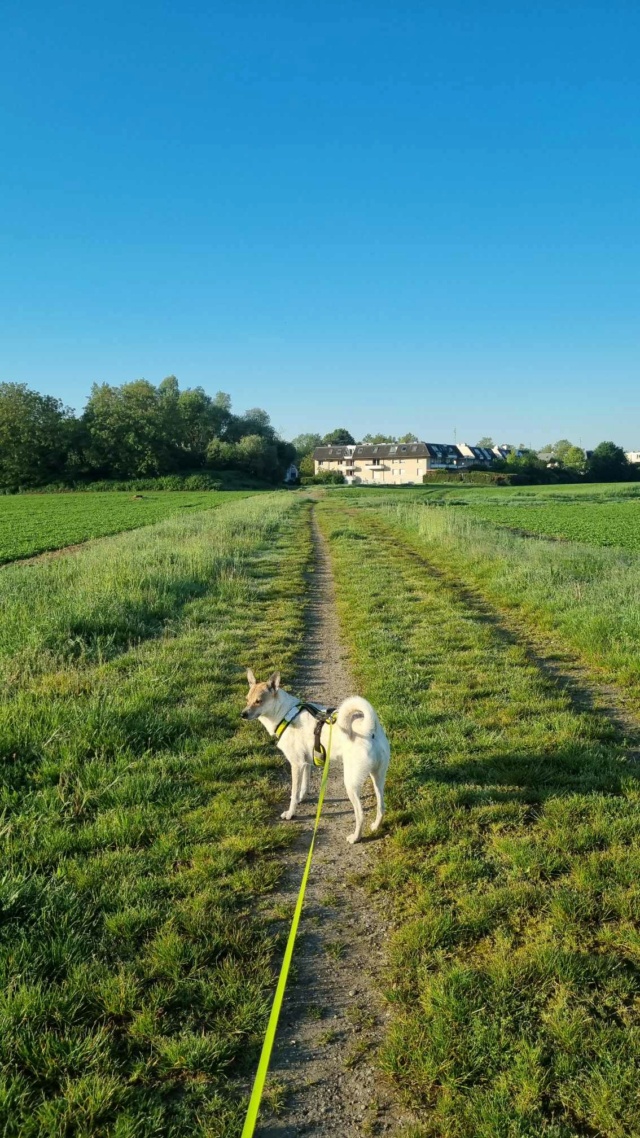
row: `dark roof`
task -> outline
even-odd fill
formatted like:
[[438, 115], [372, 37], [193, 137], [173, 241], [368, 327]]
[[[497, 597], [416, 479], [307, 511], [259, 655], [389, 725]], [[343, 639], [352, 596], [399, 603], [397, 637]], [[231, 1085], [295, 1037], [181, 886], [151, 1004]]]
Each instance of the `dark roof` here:
[[437, 461], [457, 460], [462, 458], [462, 453], [455, 444], [433, 443], [427, 443], [426, 446], [430, 457]]
[[[342, 460], [349, 455], [358, 460], [368, 460], [376, 458], [428, 458], [436, 462], [448, 462], [469, 461], [469, 456], [465, 455], [456, 444], [417, 442], [418, 443], [364, 444], [345, 446], [322, 446], [315, 449], [312, 456], [316, 460]], [[468, 447], [478, 461], [491, 461], [495, 456], [488, 448]]]
[[361, 444], [354, 446], [323, 446], [315, 449], [313, 456], [315, 460], [339, 460], [344, 458], [349, 454], [358, 459], [364, 459], [396, 457], [427, 457], [432, 453], [429, 449], [430, 444], [419, 442], [418, 443], [378, 444]]
[[467, 444], [463, 444], [472, 454], [474, 458], [480, 461], [492, 461], [496, 456], [491, 448], [486, 447], [474, 446]]
[[316, 448], [313, 453], [314, 459], [340, 459], [344, 457], [348, 448], [345, 446], [322, 446]]

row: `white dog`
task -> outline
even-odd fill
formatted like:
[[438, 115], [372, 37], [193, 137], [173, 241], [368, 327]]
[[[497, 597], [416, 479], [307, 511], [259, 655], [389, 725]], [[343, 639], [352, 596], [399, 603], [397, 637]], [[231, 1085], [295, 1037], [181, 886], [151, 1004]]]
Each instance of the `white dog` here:
[[[278, 746], [291, 765], [292, 783], [290, 807], [280, 816], [287, 821], [294, 817], [297, 806], [307, 794], [311, 767], [320, 742], [322, 751], [327, 747], [330, 729], [319, 708], [315, 716], [316, 705], [309, 705], [280, 688], [280, 673], [275, 673], [265, 682], [257, 682], [254, 673], [247, 669], [249, 688], [246, 706], [240, 715], [247, 720], [259, 719], [270, 735], [276, 737]], [[384, 785], [390, 757], [389, 743], [373, 707], [362, 697], [350, 697], [343, 701], [337, 710], [332, 737], [331, 759], [342, 758], [345, 787], [355, 813], [355, 830], [346, 840], [352, 844], [360, 840], [363, 824], [363, 813], [360, 796], [366, 778], [371, 777], [377, 801], [377, 813], [371, 828], [372, 832], [378, 829], [384, 813]]]

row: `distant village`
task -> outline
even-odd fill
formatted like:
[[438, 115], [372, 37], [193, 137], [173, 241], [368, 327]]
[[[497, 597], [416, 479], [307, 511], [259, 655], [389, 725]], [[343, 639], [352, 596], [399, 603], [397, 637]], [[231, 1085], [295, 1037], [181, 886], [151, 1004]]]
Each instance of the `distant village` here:
[[[402, 484], [421, 483], [428, 473], [442, 471], [456, 472], [490, 470], [498, 463], [525, 455], [526, 451], [508, 445], [474, 446], [463, 443], [433, 443], [421, 441], [399, 442], [388, 443], [369, 443], [317, 446], [313, 452], [314, 471], [316, 475], [335, 473], [342, 475], [347, 484]], [[549, 468], [561, 465], [553, 452], [540, 452], [536, 457]], [[640, 451], [626, 453], [628, 463], [640, 463]], [[582, 452], [587, 462], [593, 452]]]

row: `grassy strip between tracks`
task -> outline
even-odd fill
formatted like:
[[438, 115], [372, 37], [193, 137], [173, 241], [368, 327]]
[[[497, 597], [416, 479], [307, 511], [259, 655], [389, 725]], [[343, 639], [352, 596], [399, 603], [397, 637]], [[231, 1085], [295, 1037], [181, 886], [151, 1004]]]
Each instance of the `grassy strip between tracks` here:
[[283, 495], [262, 496], [109, 540], [69, 560], [7, 570], [0, 580], [3, 619], [0, 652], [5, 679], [0, 706], [0, 751], [3, 759], [0, 896], [0, 1132], [8, 1138], [78, 1136], [227, 1138], [240, 1131], [244, 1098], [268, 1014], [275, 950], [285, 929], [267, 919], [268, 895], [279, 879], [288, 831], [273, 825], [281, 764], [268, 743], [238, 721], [246, 682], [240, 665], [291, 667], [299, 639], [309, 535], [303, 505]]
[[390, 947], [389, 994], [394, 1012], [382, 1058], [384, 1068], [423, 1118], [414, 1134], [442, 1138], [571, 1138], [595, 1134], [615, 1138], [639, 1134], [640, 986], [640, 784], [611, 725], [593, 713], [579, 712], [527, 657], [526, 651], [423, 567], [399, 534], [376, 526], [376, 512], [326, 500], [318, 508], [318, 517], [330, 542], [341, 619], [362, 689], [380, 711], [392, 741], [387, 832], [372, 885], [392, 897], [398, 928]]
[[415, 543], [438, 568], [476, 586], [487, 599], [505, 610], [515, 610], [533, 628], [561, 635], [562, 642], [580, 655], [590, 666], [600, 669], [606, 678], [625, 688], [628, 700], [640, 710], [640, 553], [573, 542], [557, 542], [519, 536], [489, 522], [479, 520], [457, 510], [399, 503], [380, 507], [379, 517], [404, 532], [407, 540]]

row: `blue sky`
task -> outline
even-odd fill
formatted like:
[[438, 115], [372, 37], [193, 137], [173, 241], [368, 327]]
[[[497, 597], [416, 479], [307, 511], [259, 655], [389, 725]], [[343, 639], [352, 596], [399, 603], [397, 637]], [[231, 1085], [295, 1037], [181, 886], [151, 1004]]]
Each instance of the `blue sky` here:
[[346, 424], [354, 433], [415, 431], [422, 438], [475, 442], [480, 435], [537, 445], [565, 435], [590, 447], [604, 437], [640, 449], [638, 398], [640, 331], [640, 6], [633, 2], [555, 2], [318, 0], [109, 4], [22, 2], [4, 4], [0, 45], [0, 380], [25, 382], [81, 409], [92, 383], [177, 375], [183, 385], [231, 392], [235, 410], [262, 404], [285, 435]]

